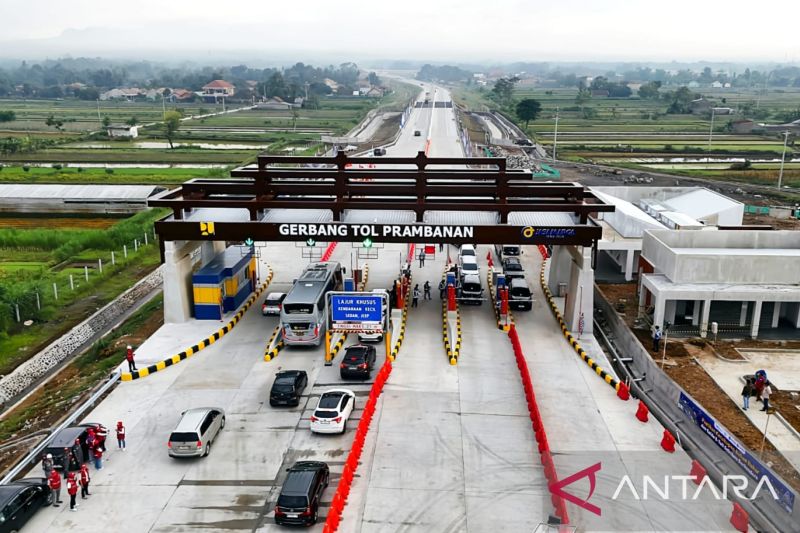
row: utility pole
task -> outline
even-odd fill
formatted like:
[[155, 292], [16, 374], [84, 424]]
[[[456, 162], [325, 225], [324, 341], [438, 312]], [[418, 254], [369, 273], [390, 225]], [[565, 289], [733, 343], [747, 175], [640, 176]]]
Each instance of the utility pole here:
[[784, 142], [783, 151], [780, 168], [778, 180], [778, 190], [781, 190], [782, 182], [782, 178], [784, 169], [785, 159], [787, 149], [788, 139], [790, 133], [788, 130], [783, 132], [784, 136]]
[[166, 111], [165, 102], [165, 98], [162, 92], [162, 120], [165, 120]]
[[559, 108], [557, 105], [556, 109], [555, 120], [554, 134], [552, 154], [552, 161], [554, 164], [556, 160], [557, 144], [558, 125], [559, 115]]
[[714, 122], [715, 114], [715, 109], [716, 108], [712, 107], [710, 131], [709, 132], [708, 148], [709, 152], [711, 150], [713, 131]]
[[102, 121], [100, 113], [100, 109], [99, 98], [96, 100], [97, 106], [97, 113], [98, 121], [101, 125], [102, 127]]

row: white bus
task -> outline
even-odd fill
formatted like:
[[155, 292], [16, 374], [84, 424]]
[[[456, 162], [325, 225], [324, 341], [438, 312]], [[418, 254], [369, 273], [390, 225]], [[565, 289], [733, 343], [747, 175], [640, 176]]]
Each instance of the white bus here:
[[317, 262], [308, 265], [287, 294], [282, 306], [280, 316], [283, 340], [288, 345], [320, 345], [325, 333], [327, 318], [327, 302], [326, 294], [330, 291], [341, 291], [343, 287], [343, 278], [344, 270], [338, 262]]

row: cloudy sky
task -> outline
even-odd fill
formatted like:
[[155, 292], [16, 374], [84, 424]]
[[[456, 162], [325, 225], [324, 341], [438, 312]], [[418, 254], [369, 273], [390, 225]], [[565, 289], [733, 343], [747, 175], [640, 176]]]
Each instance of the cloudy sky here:
[[279, 2], [248, 0], [192, 0], [188, 1], [140, 0], [121, 2], [90, 0], [0, 0], [0, 54], [5, 57], [24, 58], [58, 57], [64, 55], [120, 56], [170, 59], [239, 52], [275, 57], [321, 57], [359, 60], [380, 58], [442, 61], [486, 61], [627, 60], [800, 61], [800, 35], [797, 22], [800, 8], [794, 0], [731, 0], [650, 2], [641, 0], [373, 0]]

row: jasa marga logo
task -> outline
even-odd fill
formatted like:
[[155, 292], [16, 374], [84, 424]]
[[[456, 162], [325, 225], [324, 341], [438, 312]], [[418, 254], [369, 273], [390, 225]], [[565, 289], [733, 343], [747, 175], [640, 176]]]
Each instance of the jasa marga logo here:
[[525, 226], [521, 231], [523, 238], [530, 239], [535, 237], [546, 238], [559, 238], [572, 237], [576, 235], [576, 230], [573, 228], [539, 228], [531, 226]]

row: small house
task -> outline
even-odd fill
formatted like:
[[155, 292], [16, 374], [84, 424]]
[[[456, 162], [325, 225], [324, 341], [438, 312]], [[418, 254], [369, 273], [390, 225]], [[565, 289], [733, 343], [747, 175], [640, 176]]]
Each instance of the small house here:
[[113, 124], [108, 126], [106, 130], [109, 138], [134, 138], [138, 137], [138, 126], [133, 126], [125, 124]]
[[736, 134], [751, 134], [755, 126], [754, 121], [745, 119], [741, 120], [733, 121], [731, 125], [731, 131]]

